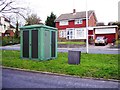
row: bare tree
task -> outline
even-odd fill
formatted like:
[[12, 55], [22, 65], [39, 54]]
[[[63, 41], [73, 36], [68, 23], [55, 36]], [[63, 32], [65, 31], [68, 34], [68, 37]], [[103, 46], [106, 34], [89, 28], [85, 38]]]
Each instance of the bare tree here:
[[16, 6], [15, 4], [16, 4], [15, 0], [0, 0], [0, 13], [4, 14], [9, 13], [14, 13], [19, 15], [23, 17], [24, 18], [25, 18], [24, 14], [22, 13], [26, 11], [26, 8]]
[[20, 3], [23, 3], [19, 0], [19, 1], [19, 5], [17, 0], [0, 0], [0, 14], [2, 14], [2, 16], [10, 20], [11, 24], [13, 24], [16, 28], [15, 34], [15, 38], [18, 38], [19, 35], [18, 34], [19, 32], [18, 31], [20, 23], [23, 24], [23, 21], [24, 23], [26, 18], [30, 12], [30, 10], [27, 6], [27, 8], [23, 8], [25, 7], [21, 4]]
[[30, 14], [32, 15], [27, 15], [29, 16], [25, 19], [26, 21], [26, 25], [41, 24], [42, 24], [41, 21], [40, 17], [37, 16], [37, 14]]

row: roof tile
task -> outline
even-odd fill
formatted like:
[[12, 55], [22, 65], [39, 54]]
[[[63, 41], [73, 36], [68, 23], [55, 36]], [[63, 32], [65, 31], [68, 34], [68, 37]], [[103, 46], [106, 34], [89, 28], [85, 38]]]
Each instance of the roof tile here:
[[[54, 21], [57, 22], [63, 20], [70, 20], [81, 19], [86, 18], [86, 11], [81, 11], [83, 12], [70, 13], [66, 14], [62, 14]], [[89, 11], [88, 12], [88, 17], [95, 11], [91, 10]]]

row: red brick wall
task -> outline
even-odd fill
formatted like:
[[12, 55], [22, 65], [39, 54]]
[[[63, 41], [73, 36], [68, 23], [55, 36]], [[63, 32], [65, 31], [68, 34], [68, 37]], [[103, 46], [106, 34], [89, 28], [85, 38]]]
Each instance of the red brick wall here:
[[68, 25], [60, 26], [58, 21], [57, 23], [56, 21], [56, 28], [58, 28], [58, 30], [62, 30], [68, 28], [76, 28], [85, 27], [86, 25], [86, 19], [85, 21], [84, 19], [82, 24], [78, 24], [76, 25], [74, 21], [75, 20], [71, 20], [71, 22], [70, 20]]
[[88, 22], [88, 25], [92, 27], [92, 26], [96, 26], [96, 21], [94, 15], [93, 13]]
[[13, 37], [14, 36], [14, 32], [12, 31], [8, 33], [2, 33], [2, 37], [6, 36], [5, 35], [5, 34], [9, 34], [10, 37]]
[[85, 27], [86, 25], [86, 20], [84, 20], [83, 19], [82, 24], [75, 24], [75, 20], [71, 20], [73, 21], [69, 21], [68, 29], [69, 28], [76, 28]]
[[93, 30], [88, 30], [88, 34], [90, 35], [93, 35]]
[[68, 28], [68, 25], [61, 26], [60, 27], [59, 22], [56, 22], [56, 28], [58, 28], [58, 30], [62, 30]]
[[14, 36], [14, 32], [10, 32], [10, 36]]

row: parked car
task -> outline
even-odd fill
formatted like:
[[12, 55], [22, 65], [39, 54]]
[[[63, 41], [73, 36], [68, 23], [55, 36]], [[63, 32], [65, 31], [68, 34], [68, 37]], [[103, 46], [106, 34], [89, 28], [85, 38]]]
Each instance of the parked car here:
[[102, 44], [103, 45], [107, 45], [108, 41], [107, 43], [107, 38], [104, 36], [98, 36], [95, 40], [95, 46], [98, 45]]

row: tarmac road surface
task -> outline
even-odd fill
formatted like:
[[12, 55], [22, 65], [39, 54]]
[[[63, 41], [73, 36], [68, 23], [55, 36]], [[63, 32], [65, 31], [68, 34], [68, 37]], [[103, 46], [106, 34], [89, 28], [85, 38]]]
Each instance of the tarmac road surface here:
[[[89, 79], [85, 79], [69, 76], [52, 75], [48, 74], [37, 73], [21, 71], [8, 69], [3, 69], [2, 72], [2, 84], [3, 88], [117, 88], [115, 90], [118, 88], [118, 82], [109, 81], [97, 80]], [[108, 89], [110, 90], [112, 89]]]
[[[95, 46], [91, 45], [93, 46], [89, 46], [89, 53], [98, 54], [120, 54], [120, 49], [116, 48], [108, 48], [108, 45], [104, 46]], [[82, 51], [80, 52], [85, 53], [86, 53], [86, 47], [83, 47], [79, 48], [58, 48], [58, 50], [57, 48], [58, 52], [68, 52], [68, 50]], [[17, 45], [6, 46], [0, 47], [0, 50], [20, 50], [20, 45], [19, 44]]]

